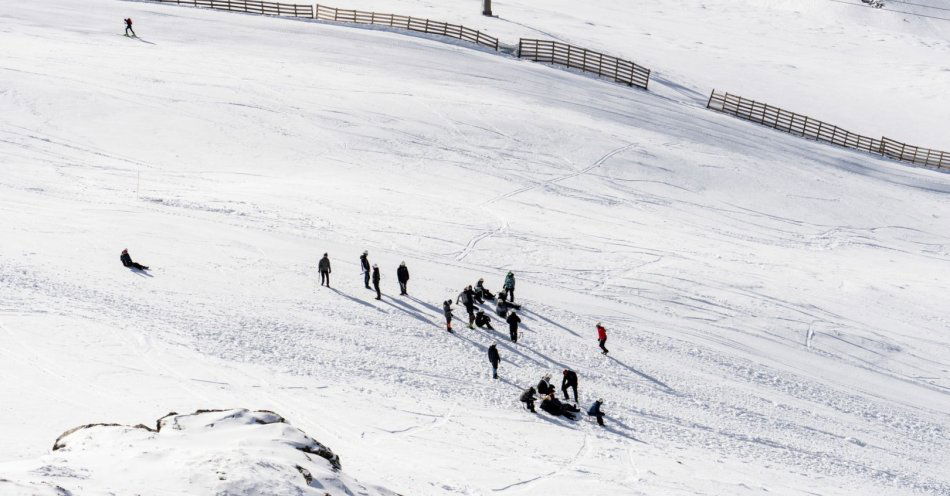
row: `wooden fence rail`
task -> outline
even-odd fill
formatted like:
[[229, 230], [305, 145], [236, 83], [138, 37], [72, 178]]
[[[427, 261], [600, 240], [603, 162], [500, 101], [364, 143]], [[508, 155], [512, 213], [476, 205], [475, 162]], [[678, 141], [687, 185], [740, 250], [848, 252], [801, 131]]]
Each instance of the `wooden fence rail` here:
[[446, 36], [470, 42], [493, 49], [497, 51], [499, 47], [498, 39], [474, 29], [463, 26], [422, 18], [364, 11], [341, 9], [320, 5], [315, 5], [315, 19], [328, 21], [347, 22], [361, 24], [369, 24], [393, 27], [422, 33]]
[[233, 11], [269, 15], [295, 17], [314, 18], [314, 5], [292, 4], [254, 0], [149, 0], [156, 2], [207, 8], [219, 10]]
[[621, 83], [647, 89], [651, 71], [633, 62], [621, 59], [608, 55], [556, 41], [529, 39], [519, 39], [518, 57], [540, 62], [544, 62], [562, 65], [607, 77]]
[[890, 158], [939, 168], [950, 167], [950, 153], [905, 144], [885, 137], [875, 138], [857, 134], [841, 128], [835, 125], [760, 102], [727, 93], [721, 93], [713, 90], [707, 104], [707, 108], [761, 124], [791, 134], [844, 147], [883, 155]]

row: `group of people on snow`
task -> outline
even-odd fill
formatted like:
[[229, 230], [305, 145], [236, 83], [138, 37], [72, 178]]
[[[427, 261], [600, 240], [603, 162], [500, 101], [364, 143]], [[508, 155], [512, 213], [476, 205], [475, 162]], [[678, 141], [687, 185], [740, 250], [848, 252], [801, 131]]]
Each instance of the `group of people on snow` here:
[[[514, 302], [515, 276], [510, 270], [506, 275], [502, 290], [496, 295], [485, 287], [484, 279], [480, 278], [475, 285], [466, 286], [456, 299], [456, 303], [461, 303], [467, 312], [469, 329], [480, 328], [494, 331], [490, 318], [482, 309], [476, 309], [476, 305], [492, 300], [496, 301], [495, 309], [497, 315], [505, 320], [509, 327], [510, 340], [516, 344], [518, 340], [518, 330], [521, 319], [516, 311], [522, 307]], [[520, 400], [530, 412], [535, 413], [536, 393], [541, 399], [540, 408], [549, 414], [576, 420], [578, 397], [578, 377], [575, 371], [564, 368], [561, 387], [565, 402], [570, 400], [569, 392], [573, 393], [574, 404], [562, 402], [558, 399], [549, 374], [543, 376], [536, 387], [531, 387], [522, 393]], [[375, 290], [377, 300], [381, 299], [379, 266], [375, 264], [370, 265], [367, 250], [359, 258], [366, 288]], [[318, 264], [322, 286], [330, 287], [331, 264], [328, 253], [324, 253]], [[495, 342], [488, 347], [488, 358], [491, 365], [493, 378], [497, 379], [501, 358]], [[396, 271], [401, 295], [407, 295], [409, 273], [405, 262], [401, 262]], [[120, 258], [124, 267], [144, 271], [150, 268], [132, 260], [127, 249], [123, 249]], [[451, 300], [444, 300], [443, 311], [448, 332], [454, 332], [452, 328], [453, 313]], [[602, 398], [592, 404], [587, 413], [596, 418], [599, 425], [603, 425]], [[605, 327], [599, 321], [596, 326], [601, 353], [606, 355], [608, 351], [605, 346], [607, 336]]]
[[[521, 394], [520, 400], [530, 412], [537, 413], [535, 406], [537, 399], [536, 395], [541, 397], [540, 409], [554, 416], [562, 416], [570, 420], [576, 420], [575, 414], [579, 413], [577, 388], [578, 378], [575, 371], [568, 369], [564, 369], [561, 387], [565, 402], [560, 401], [557, 397], [555, 388], [551, 382], [551, 375], [547, 374], [542, 377], [536, 386], [530, 387]], [[604, 400], [598, 398], [587, 411], [589, 416], [595, 417], [599, 425], [603, 426], [603, 418], [605, 414], [601, 410]], [[573, 392], [574, 404], [568, 403], [570, 399], [569, 391]]]

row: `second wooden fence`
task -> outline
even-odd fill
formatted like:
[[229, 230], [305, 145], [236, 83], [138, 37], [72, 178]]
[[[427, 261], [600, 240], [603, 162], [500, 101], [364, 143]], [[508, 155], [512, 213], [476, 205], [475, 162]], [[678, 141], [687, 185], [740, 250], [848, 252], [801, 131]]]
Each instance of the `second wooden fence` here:
[[647, 89], [651, 71], [633, 62], [556, 41], [529, 39], [519, 39], [518, 57], [540, 62], [544, 62], [561, 65], [604, 76], [621, 83]]
[[940, 168], [950, 167], [950, 153], [906, 144], [886, 137], [874, 138], [851, 132], [835, 125], [764, 103], [727, 93], [723, 93], [713, 90], [707, 104], [707, 108], [761, 124], [790, 134], [845, 147], [883, 155], [895, 159], [922, 165]]

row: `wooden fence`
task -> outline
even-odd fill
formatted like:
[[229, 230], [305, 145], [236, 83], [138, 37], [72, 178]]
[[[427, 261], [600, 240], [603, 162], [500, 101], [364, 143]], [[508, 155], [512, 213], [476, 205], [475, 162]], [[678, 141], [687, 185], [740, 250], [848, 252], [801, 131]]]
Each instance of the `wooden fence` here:
[[556, 41], [529, 39], [519, 39], [518, 57], [540, 62], [545, 62], [565, 66], [608, 77], [620, 83], [647, 89], [651, 71], [633, 62]]
[[234, 11], [267, 15], [314, 18], [314, 5], [291, 4], [253, 0], [149, 0], [156, 2], [207, 8], [218, 10]]
[[713, 90], [707, 104], [707, 108], [761, 124], [791, 134], [844, 147], [883, 155], [895, 159], [939, 168], [950, 167], [950, 153], [905, 144], [885, 137], [875, 138], [857, 134], [828, 123], [760, 102], [727, 93], [721, 93]]
[[315, 18], [319, 20], [388, 26], [422, 33], [446, 36], [470, 42], [493, 49], [497, 51], [499, 47], [498, 39], [476, 30], [464, 26], [426, 19], [399, 15], [353, 10], [340, 9], [321, 5], [315, 5]]

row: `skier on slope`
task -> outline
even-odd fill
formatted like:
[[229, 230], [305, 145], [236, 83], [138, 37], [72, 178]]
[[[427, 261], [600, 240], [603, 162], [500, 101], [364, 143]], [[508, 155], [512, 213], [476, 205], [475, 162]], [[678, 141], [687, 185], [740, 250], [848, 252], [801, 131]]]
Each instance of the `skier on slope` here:
[[327, 252], [323, 254], [323, 258], [319, 261], [318, 268], [321, 278], [321, 286], [326, 285], [329, 289], [330, 285], [330, 281], [329, 276], [331, 272], [331, 267]]
[[469, 320], [468, 328], [472, 329], [474, 328], [475, 316], [475, 298], [472, 286], [467, 286], [459, 295], [457, 298], [456, 303], [462, 302], [468, 314]]
[[446, 321], [446, 327], [448, 332], [454, 332], [452, 328], [452, 322], [453, 314], [451, 305], [452, 305], [451, 300], [445, 300], [443, 303], [443, 311]]
[[525, 404], [527, 409], [532, 413], [536, 413], [534, 405], [536, 399], [535, 395], [536, 391], [534, 387], [530, 387], [524, 391], [520, 397], [520, 401]]
[[120, 260], [124, 266], [130, 268], [144, 271], [149, 270], [149, 267], [140, 264], [132, 261], [127, 249], [123, 249], [120, 256]]
[[605, 348], [605, 343], [607, 339], [606, 329], [602, 325], [599, 321], [596, 326], [598, 333], [598, 338], [599, 346], [602, 350], [602, 354], [606, 355], [610, 352]]
[[505, 319], [509, 326], [509, 332], [511, 341], [517, 343], [518, 339], [518, 332], [519, 324], [521, 321], [520, 317], [518, 316], [516, 312], [510, 312], [512, 313]]
[[489, 316], [485, 314], [483, 310], [479, 310], [476, 314], [475, 319], [475, 325], [479, 328], [484, 328], [490, 330], [495, 330], [491, 324], [491, 320]]
[[601, 410], [601, 407], [604, 401], [603, 399], [597, 399], [592, 405], [589, 409], [587, 415], [596, 417], [599, 426], [604, 426], [603, 419], [605, 415]]
[[515, 302], [515, 277], [513, 272], [509, 271], [506, 276], [504, 282], [503, 288], [507, 293], [508, 297], [506, 298], [511, 302]]
[[373, 286], [376, 292], [375, 300], [381, 300], [380, 285], [380, 274], [379, 270], [378, 265], [374, 264], [372, 270], [372, 278]]
[[369, 285], [371, 270], [370, 264], [368, 261], [368, 251], [364, 251], [360, 257], [361, 268], [364, 276], [364, 284], [366, 289], [371, 289]]
[[130, 31], [132, 35], [132, 37], [137, 37], [133, 29], [132, 28], [132, 19], [130, 18], [126, 18], [124, 19], [125, 25], [125, 36], [129, 36]]
[[403, 261], [397, 269], [397, 278], [400, 288], [400, 295], [407, 295], [407, 285], [409, 278], [409, 272], [404, 261]]
[[577, 394], [578, 378], [575, 371], [568, 369], [564, 369], [563, 372], [562, 385], [561, 387], [565, 400], [569, 400], [568, 390], [573, 389], [574, 402], [578, 403], [578, 392]]
[[500, 357], [495, 342], [488, 349], [488, 359], [492, 366], [493, 372], [493, 379], [498, 379], [497, 371], [500, 361]]

